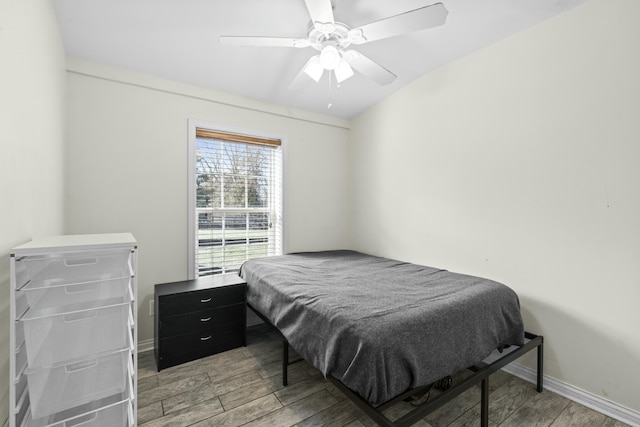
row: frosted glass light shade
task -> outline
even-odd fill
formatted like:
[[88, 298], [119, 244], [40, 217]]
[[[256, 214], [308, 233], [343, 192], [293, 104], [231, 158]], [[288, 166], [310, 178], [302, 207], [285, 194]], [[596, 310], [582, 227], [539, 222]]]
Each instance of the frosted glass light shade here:
[[336, 77], [337, 82], [340, 83], [354, 75], [354, 73], [352, 69], [345, 59], [341, 58], [338, 65], [334, 70]]
[[318, 83], [322, 76], [324, 69], [321, 64], [320, 56], [316, 55], [311, 58], [307, 63], [303, 71], [311, 78]]
[[323, 68], [328, 70], [332, 70], [336, 68], [339, 64], [341, 59], [340, 53], [338, 51], [335, 46], [329, 45], [323, 48], [320, 54], [320, 63]]

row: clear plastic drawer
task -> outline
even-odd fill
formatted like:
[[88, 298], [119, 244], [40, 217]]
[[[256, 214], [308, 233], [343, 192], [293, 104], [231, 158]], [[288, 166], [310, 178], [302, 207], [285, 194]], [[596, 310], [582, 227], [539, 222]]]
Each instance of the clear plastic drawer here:
[[128, 402], [123, 402], [70, 420], [65, 422], [53, 425], [52, 427], [123, 427], [136, 425], [132, 421], [128, 421], [128, 416], [129, 406]]
[[125, 427], [135, 425], [133, 421], [128, 420], [130, 411], [129, 408], [130, 404], [127, 402], [120, 402], [120, 403], [85, 414], [60, 423], [52, 424], [48, 424], [48, 426], [55, 427]]
[[[127, 383], [130, 376], [129, 360], [131, 359], [131, 352], [127, 350], [92, 359], [88, 359], [73, 363], [48, 369], [32, 370], [27, 371], [27, 378], [31, 408], [32, 418], [40, 418], [61, 412], [65, 410], [123, 392], [127, 389]], [[94, 418], [99, 414], [94, 413]]]
[[30, 287], [37, 288], [101, 281], [121, 277], [130, 277], [133, 273], [131, 262], [131, 250], [120, 250], [119, 251], [103, 252], [66, 253], [49, 256], [27, 256], [19, 259], [15, 264], [23, 264]]
[[132, 279], [129, 275], [129, 277], [123, 277], [107, 278], [101, 281], [83, 282], [71, 284], [57, 284], [49, 283], [48, 286], [42, 286], [44, 282], [30, 282], [19, 292], [25, 294], [29, 307], [36, 310], [49, 307], [61, 307], [95, 301], [102, 301], [125, 296], [129, 290]]
[[32, 420], [28, 423], [28, 427], [120, 427], [124, 427], [135, 426], [134, 422], [130, 420], [130, 403], [125, 401], [107, 407], [78, 416], [72, 418], [61, 422], [51, 422], [42, 419]]
[[133, 318], [131, 311], [131, 297], [125, 297], [101, 302], [113, 303], [102, 307], [86, 305], [76, 311], [57, 312], [55, 308], [36, 311], [29, 310], [22, 319], [27, 349], [28, 366], [32, 369], [50, 366], [98, 354], [124, 349], [130, 347], [130, 335], [125, 332], [131, 329]]

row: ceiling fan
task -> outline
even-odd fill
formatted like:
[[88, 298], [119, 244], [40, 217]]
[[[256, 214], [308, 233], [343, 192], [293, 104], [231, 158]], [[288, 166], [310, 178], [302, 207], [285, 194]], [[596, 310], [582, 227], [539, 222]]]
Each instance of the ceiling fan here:
[[335, 21], [331, 0], [305, 0], [306, 6], [311, 17], [311, 25], [305, 38], [268, 37], [254, 36], [220, 36], [219, 41], [223, 44], [231, 46], [252, 46], [304, 48], [311, 47], [320, 52], [310, 58], [289, 87], [291, 89], [298, 89], [307, 80], [306, 75], [318, 83], [325, 70], [333, 71], [337, 82], [340, 83], [354, 75], [354, 69], [381, 85], [387, 85], [394, 81], [396, 77], [392, 72], [355, 50], [349, 49], [351, 45], [359, 45], [415, 31], [444, 25], [448, 12], [442, 3], [438, 3], [412, 10], [352, 29], [346, 24]]

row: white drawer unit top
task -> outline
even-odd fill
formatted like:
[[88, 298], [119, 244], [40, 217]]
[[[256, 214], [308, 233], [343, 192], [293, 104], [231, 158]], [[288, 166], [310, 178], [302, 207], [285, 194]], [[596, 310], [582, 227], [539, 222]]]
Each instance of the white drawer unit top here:
[[33, 255], [40, 253], [49, 254], [61, 251], [71, 251], [75, 250], [82, 251], [89, 251], [93, 249], [104, 250], [109, 248], [136, 247], [137, 243], [135, 239], [131, 233], [110, 233], [108, 234], [92, 234], [70, 235], [51, 236], [35, 240], [13, 248], [11, 253], [15, 255], [20, 255], [26, 253]]

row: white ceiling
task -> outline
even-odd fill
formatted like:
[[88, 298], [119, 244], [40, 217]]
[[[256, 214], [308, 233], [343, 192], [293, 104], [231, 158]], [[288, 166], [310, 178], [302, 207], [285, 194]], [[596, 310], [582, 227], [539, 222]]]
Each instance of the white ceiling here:
[[[312, 48], [254, 47], [223, 46], [217, 41], [220, 35], [305, 37], [310, 23], [304, 0], [53, 0], [66, 51], [69, 56], [105, 63], [285, 106], [304, 109], [343, 118], [353, 117], [418, 77], [441, 66], [581, 4], [587, 0], [440, 0], [449, 12], [446, 23], [442, 26], [357, 46], [357, 50], [399, 76], [391, 85], [380, 86], [359, 74], [343, 82], [340, 88], [332, 87], [326, 72], [319, 84], [311, 81], [303, 89], [292, 91], [287, 88], [309, 58], [318, 52]], [[333, 0], [335, 20], [356, 27], [433, 3], [439, 0]]]

